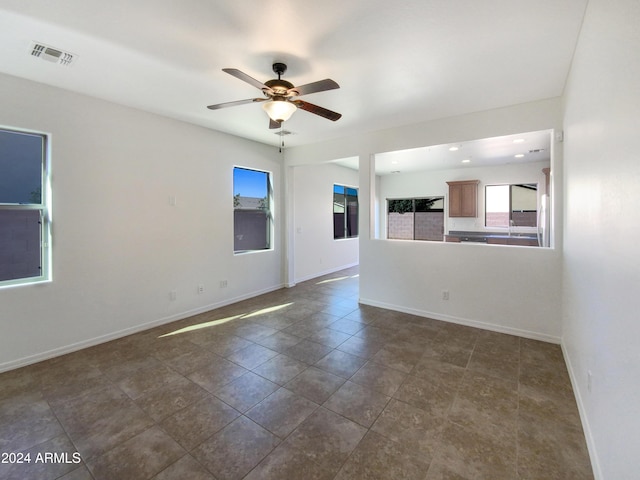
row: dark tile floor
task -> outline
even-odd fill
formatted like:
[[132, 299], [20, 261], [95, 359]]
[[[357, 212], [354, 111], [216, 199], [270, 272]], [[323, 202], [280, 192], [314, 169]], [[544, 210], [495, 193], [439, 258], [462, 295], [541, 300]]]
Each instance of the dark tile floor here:
[[[212, 480], [255, 479], [297, 480], [414, 479], [432, 480], [453, 479], [593, 479], [578, 412], [559, 346], [359, 305], [357, 269], [350, 269], [92, 348], [0, 375], [0, 451], [7, 463], [0, 463], [0, 479]], [[14, 463], [29, 454], [31, 463]]]

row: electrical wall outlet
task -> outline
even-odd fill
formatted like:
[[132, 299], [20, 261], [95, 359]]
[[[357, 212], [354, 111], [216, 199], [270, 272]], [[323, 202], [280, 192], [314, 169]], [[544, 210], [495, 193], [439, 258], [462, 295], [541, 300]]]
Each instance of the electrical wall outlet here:
[[171, 290], [169, 293], [169, 300], [171, 301], [175, 301], [177, 298], [177, 291], [175, 290]]
[[203, 284], [199, 284], [197, 287], [197, 290], [198, 294], [203, 294], [205, 290], [205, 288]]
[[220, 288], [227, 288], [228, 284], [228, 281], [226, 280], [221, 280], [219, 284]]
[[442, 290], [442, 300], [448, 301], [450, 297], [449, 291], [447, 290]]

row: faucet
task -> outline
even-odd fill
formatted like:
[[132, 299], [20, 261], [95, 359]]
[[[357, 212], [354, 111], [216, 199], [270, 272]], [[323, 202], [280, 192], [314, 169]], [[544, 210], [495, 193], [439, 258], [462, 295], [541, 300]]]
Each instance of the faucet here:
[[511, 237], [512, 232], [511, 228], [515, 226], [515, 224], [513, 220], [509, 220], [509, 228], [508, 226], [509, 237]]

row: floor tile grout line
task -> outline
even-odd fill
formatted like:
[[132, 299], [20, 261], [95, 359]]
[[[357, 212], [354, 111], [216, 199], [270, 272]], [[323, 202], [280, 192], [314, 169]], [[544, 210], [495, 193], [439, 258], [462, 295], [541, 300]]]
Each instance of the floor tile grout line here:
[[[68, 431], [63, 422], [59, 420], [59, 415], [56, 413], [55, 408], [51, 406], [49, 400], [45, 398], [43, 391], [43, 397], [49, 406], [49, 407], [67, 437], [70, 440], [77, 452], [79, 451], [77, 439], [82, 438], [82, 435], [78, 435], [76, 440], [74, 440], [75, 435]], [[115, 381], [106, 375], [98, 368], [102, 375], [108, 383], [110, 388], [114, 388], [118, 391], [131, 402], [139, 408], [140, 408], [131, 397], [116, 384]], [[113, 447], [104, 452], [85, 458], [82, 456], [82, 462], [93, 477], [93, 473], [89, 467], [89, 461], [100, 455], [104, 455], [109, 452], [118, 447], [118, 445], [114, 445]], [[124, 443], [142, 432], [138, 432], [122, 440], [120, 443]], [[155, 422], [147, 413], [143, 411], [144, 414], [148, 416], [151, 421], [155, 423]], [[85, 391], [78, 396], [82, 396], [87, 392]], [[105, 385], [98, 388], [101, 389], [105, 388]], [[144, 431], [151, 427], [151, 426], [143, 430]]]
[[518, 365], [517, 386], [516, 390], [517, 394], [516, 424], [516, 471], [515, 473], [518, 478], [520, 477], [519, 473], [520, 469], [520, 445], [521, 441], [520, 436], [520, 419], [521, 411], [520, 413], [521, 393], [521, 384], [520, 382], [522, 370], [522, 338], [518, 338]]
[[[408, 382], [411, 377], [423, 378], [420, 376], [415, 375], [417, 362], [412, 364], [411, 370], [407, 372], [402, 369], [397, 369], [379, 358], [375, 358], [375, 356], [369, 355], [366, 358], [359, 355], [354, 355], [364, 362], [350, 377], [346, 378], [341, 375], [336, 375], [342, 379], [341, 385], [318, 406], [316, 406], [310, 414], [306, 418], [318, 411], [319, 408], [327, 409], [337, 415], [348, 420], [353, 421], [343, 414], [331, 410], [325, 406], [333, 394], [335, 394], [347, 382], [351, 380], [365, 366], [370, 364], [392, 369], [393, 370], [399, 371], [405, 376], [393, 394], [387, 398], [384, 406], [372, 421], [370, 426], [366, 426], [355, 422], [366, 429], [366, 433], [372, 432], [374, 426], [388, 407], [392, 400], [396, 400], [397, 402], [406, 403], [395, 396], [400, 388]], [[273, 392], [262, 399], [261, 401], [263, 401], [279, 389], [284, 388], [289, 391], [286, 385], [302, 374], [305, 371], [312, 367], [316, 368], [336, 376], [330, 369], [325, 370], [325, 369], [317, 365], [322, 359], [334, 352], [339, 351], [353, 356], [353, 353], [341, 350], [338, 349], [342, 344], [355, 337], [357, 333], [355, 333], [348, 333], [349, 337], [338, 346], [326, 345], [324, 346], [330, 349], [325, 355], [311, 364], [305, 363], [305, 368], [289, 379], [283, 385], [277, 382], [272, 382], [277, 385], [277, 389]], [[109, 385], [119, 391], [122, 395], [139, 408], [141, 408], [139, 401], [143, 396], [152, 391], [159, 390], [172, 383], [170, 382], [163, 384], [157, 388], [145, 393], [144, 395], [138, 395], [134, 399], [130, 391], [129, 394], [121, 388], [115, 379], [105, 374], [103, 368], [99, 367], [97, 363], [93, 363], [96, 369], [105, 381], [105, 385]], [[523, 372], [522, 353], [523, 341], [520, 337], [518, 340], [518, 360], [517, 377], [516, 394], [517, 398], [516, 417], [516, 421], [518, 421], [521, 415], [522, 385], [521, 380]], [[489, 373], [477, 368], [472, 368], [472, 362], [475, 354], [481, 352], [478, 350], [480, 343], [480, 337], [476, 335], [474, 339], [473, 345], [467, 358], [464, 368], [465, 375], [466, 375], [473, 371], [475, 376], [478, 372], [491, 377], [497, 378], [500, 376]], [[361, 309], [358, 308], [347, 313], [342, 314], [337, 320], [344, 319], [362, 324], [363, 326], [361, 330], [370, 326], [374, 326], [384, 328], [390, 321], [390, 317], [386, 316], [381, 316], [372, 320], [371, 317], [367, 318], [367, 322], [363, 322], [358, 319], [354, 320], [346, 318]], [[255, 424], [255, 421], [245, 415], [253, 406], [248, 408], [245, 412], [238, 411], [231, 405], [227, 404], [222, 398], [217, 397], [216, 393], [204, 389], [207, 397], [215, 398], [225, 404], [237, 411], [238, 417], [236, 417], [210, 436], [209, 438], [217, 434], [226, 428], [238, 418], [243, 416]], [[73, 444], [75, 444], [69, 435], [67, 428], [62, 422], [57, 412], [53, 407], [51, 403], [51, 396], [47, 397], [45, 396], [43, 388], [40, 382], [34, 381], [38, 383], [38, 390], [41, 394], [42, 398], [46, 400], [47, 404], [53, 415], [65, 434]], [[168, 370], [178, 374], [180, 378], [184, 378], [189, 381], [202, 388], [202, 387], [189, 378], [190, 373], [186, 373], [184, 374], [172, 367], [168, 359], [164, 359], [154, 356], [152, 350], [144, 355], [155, 358], [160, 364], [165, 366]], [[444, 413], [444, 418], [449, 421], [453, 406], [455, 405], [456, 400], [460, 398], [460, 394], [462, 386], [461, 381], [457, 381], [455, 391], [451, 402]], [[270, 360], [268, 359], [249, 369], [241, 365], [239, 366], [247, 370], [239, 377], [234, 378], [219, 388], [220, 389], [245, 375], [249, 372], [251, 372], [271, 382], [271, 380], [253, 371]], [[516, 471], [517, 473], [520, 462], [520, 432], [517, 428], [516, 433]], [[152, 424], [147, 428], [152, 428], [161, 424], [164, 419], [155, 420], [155, 418], [151, 418]], [[282, 350], [273, 350], [272, 348], [262, 345], [262, 346], [274, 352], [275, 356], [286, 355]], [[348, 457], [342, 464], [338, 470], [339, 471], [353, 454], [360, 443], [359, 441], [357, 446], [352, 449]], [[296, 427], [283, 438], [278, 445], [283, 443], [296, 431]], [[267, 325], [263, 325], [269, 328], [273, 328], [275, 332], [280, 332], [288, 327], [277, 328]], [[251, 340], [240, 336], [237, 338], [242, 338], [254, 345], [261, 345], [255, 340]], [[309, 320], [309, 317], [306, 317], [293, 324], [302, 324]], [[55, 368], [61, 367], [63, 369], [65, 368], [65, 364], [61, 361], [55, 365]], [[189, 341], [188, 343], [192, 343], [196, 349], [205, 349], [202, 345], [199, 345]], [[145, 342], [146, 338], [139, 338], [143, 343], [141, 344], [144, 349], [148, 348]], [[227, 358], [216, 353], [212, 352], [216, 355], [236, 365], [235, 363]], [[365, 388], [371, 388], [369, 385], [353, 382]], [[404, 325], [410, 325], [414, 319], [406, 318], [407, 324]], [[324, 289], [327, 290], [323, 295], [331, 295], [330, 289]], [[420, 357], [421, 359], [426, 357], [424, 350]], [[128, 441], [127, 439], [119, 441], [118, 445]], [[433, 458], [434, 458], [439, 450], [434, 450]], [[449, 334], [453, 337], [454, 333], [453, 329]], [[268, 457], [271, 453], [268, 453], [261, 461]], [[392, 441], [392, 439], [383, 434], [386, 438]], [[199, 400], [191, 402], [190, 405], [199, 401]], [[105, 454], [107, 452], [100, 452], [99, 455]], [[332, 312], [327, 307], [326, 312]], [[183, 449], [188, 452], [187, 454], [191, 455], [190, 451]], [[313, 342], [323, 345], [321, 342]], [[272, 432], [269, 432], [279, 438], [280, 438]], [[388, 345], [390, 341], [387, 341], [386, 344]], [[206, 349], [208, 352], [213, 350]], [[321, 312], [326, 311], [323, 308]], [[311, 297], [316, 299], [319, 297]], [[302, 308], [304, 308], [304, 304], [302, 304]], [[432, 466], [432, 465], [429, 466], [429, 470]], [[83, 393], [87, 391], [88, 390], [84, 390]], [[84, 464], [87, 469], [89, 468]], [[188, 408], [188, 406], [183, 408]]]
[[[75, 449], [76, 452], [78, 452], [78, 448], [72, 437], [65, 427], [63, 422], [60, 419], [58, 415], [48, 399], [46, 399], [43, 393], [40, 389], [40, 393], [43, 399], [46, 403], [51, 413], [55, 418], [63, 433]], [[31, 450], [52, 440], [60, 436], [60, 433], [59, 435], [41, 442], [32, 446], [25, 448], [23, 451]], [[80, 464], [85, 467], [85, 468], [93, 478], [93, 475], [89, 468], [89, 466], [86, 461], [82, 456], [81, 458], [81, 463], [77, 465], [79, 469]], [[67, 474], [65, 473], [63, 476]]]

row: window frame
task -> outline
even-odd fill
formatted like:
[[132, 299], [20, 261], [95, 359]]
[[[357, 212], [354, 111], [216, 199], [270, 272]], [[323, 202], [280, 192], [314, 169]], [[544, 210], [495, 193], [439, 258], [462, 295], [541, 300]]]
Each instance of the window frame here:
[[[360, 237], [359, 236], [359, 188], [355, 186], [346, 185], [334, 182], [332, 192], [332, 208], [333, 230], [333, 240], [346, 240]], [[343, 213], [344, 215], [342, 227], [343, 235], [338, 235], [336, 229], [336, 214]], [[349, 222], [350, 214], [349, 197], [355, 197], [355, 222]], [[336, 195], [341, 195], [343, 200], [342, 204], [343, 212], [336, 211]], [[342, 188], [342, 193], [338, 192], [336, 188]], [[350, 190], [355, 192], [355, 195], [349, 193]]]
[[[445, 211], [445, 195], [425, 195], [423, 196], [391, 198], [386, 198], [386, 239], [391, 240], [428, 242], [435, 241], [443, 241], [443, 239], [436, 240], [428, 239], [416, 238], [416, 229], [415, 214], [426, 212], [442, 213], [443, 228], [442, 235], [444, 239]], [[412, 239], [391, 237], [389, 232], [390, 226], [389, 213], [409, 214], [413, 216]], [[442, 202], [442, 208], [429, 208], [425, 210], [419, 210], [416, 203], [421, 201], [434, 202]], [[402, 208], [402, 211], [390, 211], [393, 202], [410, 202], [410, 209]], [[406, 207], [409, 203], [404, 203]]]
[[[540, 194], [539, 196], [540, 186], [538, 181], [532, 181], [528, 182], [516, 182], [504, 183], [486, 184], [484, 191], [484, 228], [520, 228], [537, 229], [541, 206], [540, 203]], [[536, 207], [534, 213], [535, 225], [516, 225], [512, 224], [514, 211], [513, 206], [513, 187], [524, 187], [527, 186], [535, 186]], [[487, 221], [488, 213], [500, 213], [498, 212], [489, 212], [487, 205], [489, 204], [487, 197], [489, 187], [508, 187], [508, 221], [507, 225], [488, 225]], [[523, 210], [518, 211], [523, 212]]]
[[39, 229], [40, 274], [35, 276], [28, 276], [4, 280], [0, 280], [0, 289], [48, 282], [52, 281], [51, 225], [52, 221], [51, 194], [51, 134], [38, 131], [0, 125], [0, 131], [22, 135], [40, 137], [42, 144], [40, 168], [40, 203], [0, 203], [0, 211], [10, 211], [14, 212], [39, 211]]
[[[257, 168], [234, 165], [232, 172], [232, 183], [234, 203], [233, 210], [234, 214], [233, 227], [233, 255], [239, 255], [268, 251], [272, 251], [274, 247], [274, 205], [273, 172]], [[267, 205], [254, 210], [262, 209], [265, 211], [266, 229], [265, 236], [267, 245], [263, 248], [256, 248], [240, 249], [236, 250], [236, 212], [237, 208], [235, 202], [239, 195], [234, 193], [236, 189], [235, 176], [236, 170], [243, 170], [265, 174], [266, 178], [266, 184], [267, 194], [265, 197], [267, 200]]]

